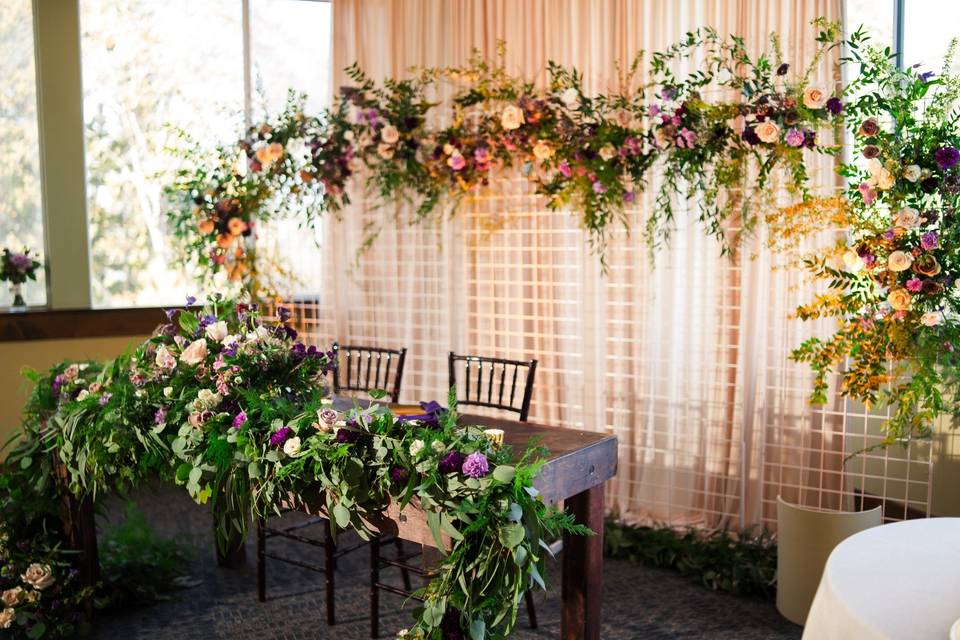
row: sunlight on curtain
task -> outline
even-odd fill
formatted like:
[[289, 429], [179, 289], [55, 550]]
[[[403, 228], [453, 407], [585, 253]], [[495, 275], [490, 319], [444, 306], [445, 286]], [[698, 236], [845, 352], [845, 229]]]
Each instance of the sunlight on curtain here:
[[[328, 220], [321, 253], [328, 271], [327, 287], [318, 304], [301, 306], [309, 335], [321, 345], [333, 340], [409, 349], [402, 401], [426, 400], [445, 396], [447, 351], [540, 360], [530, 420], [616, 434], [620, 441], [620, 471], [608, 488], [608, 507], [630, 520], [706, 526], [774, 524], [776, 496], [824, 508], [850, 508], [853, 488], [865, 487], [875, 468], [857, 479], [843, 470], [843, 457], [875, 436], [866, 434], [871, 419], [860, 420], [860, 440], [850, 441], [851, 410], [840, 399], [813, 411], [806, 402], [812, 379], [806, 367], [788, 362], [788, 351], [813, 331], [825, 332], [830, 327], [787, 320], [791, 311], [812, 293], [808, 283], [767, 249], [763, 237], [752, 238], [738, 257], [727, 259], [697, 225], [694, 213], [679, 218], [671, 245], [651, 262], [639, 232], [653, 204], [650, 196], [629, 213], [633, 235], [620, 232], [609, 248], [610, 273], [603, 275], [573, 214], [550, 212], [521, 177], [507, 177], [465, 202], [456, 218], [432, 227], [405, 225], [411, 213], [401, 204], [377, 209], [358, 197], [339, 223]], [[651, 2], [565, 0], [561, 2], [339, 0], [333, 8], [335, 86], [347, 82], [339, 70], [356, 60], [375, 78], [402, 75], [412, 65], [450, 65], [464, 62], [474, 46], [492, 58], [498, 38], [507, 40], [507, 69], [544, 80], [547, 59], [579, 67], [593, 92], [615, 86], [617, 60], [628, 61], [638, 49], [660, 50], [699, 25], [741, 35], [758, 50], [772, 30], [780, 33], [788, 56], [802, 66], [815, 48], [808, 22], [816, 16], [839, 17], [839, 0], [815, 0], [772, 3], [763, 0]], [[364, 223], [389, 220], [369, 253], [356, 257]], [[815, 181], [826, 194], [837, 191], [831, 160], [819, 161]], [[906, 453], [918, 466], [913, 480], [927, 482], [928, 451]], [[826, 85], [834, 83], [836, 57], [817, 78]]]

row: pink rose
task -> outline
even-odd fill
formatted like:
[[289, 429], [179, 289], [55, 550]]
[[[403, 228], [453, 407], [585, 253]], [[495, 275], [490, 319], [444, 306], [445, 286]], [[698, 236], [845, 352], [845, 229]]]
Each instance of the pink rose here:
[[192, 342], [180, 355], [180, 361], [190, 365], [197, 365], [204, 361], [208, 353], [206, 341], [203, 337]]
[[176, 359], [169, 350], [166, 345], [161, 345], [157, 350], [155, 360], [156, 365], [162, 369], [173, 369], [176, 365]]

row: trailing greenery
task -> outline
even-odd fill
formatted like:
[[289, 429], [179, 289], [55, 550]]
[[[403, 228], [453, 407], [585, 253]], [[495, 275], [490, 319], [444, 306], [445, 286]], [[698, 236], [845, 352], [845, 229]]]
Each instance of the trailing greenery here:
[[[255, 306], [214, 297], [202, 310], [169, 310], [166, 323], [132, 353], [107, 363], [60, 364], [44, 376], [31, 374], [37, 385], [25, 412], [23, 433], [8, 458], [0, 490], [0, 500], [11, 539], [22, 540], [31, 535], [43, 545], [24, 548], [24, 558], [48, 588], [58, 591], [57, 607], [71, 611], [92, 592], [79, 589], [62, 546], [58, 502], [67, 491], [79, 498], [101, 498], [112, 490], [125, 490], [153, 472], [184, 486], [197, 503], [212, 502], [219, 549], [226, 554], [244, 543], [249, 518], [279, 512], [282, 502], [317, 496], [335, 534], [350, 527], [366, 538], [373, 534], [367, 523], [392, 503], [422, 510], [443, 558], [435, 578], [420, 593], [425, 601], [406, 637], [436, 640], [467, 635], [475, 640], [506, 638], [514, 628], [519, 601], [530, 587], [543, 586], [544, 540], [568, 533], [588, 536], [591, 532], [540, 499], [532, 483], [547, 453], [533, 443], [520, 453], [494, 443], [478, 428], [460, 423], [452, 390], [448, 408], [429, 402], [420, 416], [396, 418], [384, 406], [357, 406], [342, 414], [329, 404], [322, 381], [333, 365], [332, 355], [298, 342], [287, 310], [279, 307], [276, 318], [264, 318]], [[106, 601], [156, 598], [181, 570], [184, 557], [178, 546], [156, 542], [139, 515], [131, 512], [127, 522], [104, 545]], [[68, 635], [77, 629], [68, 621], [52, 627], [45, 600], [21, 601], [18, 594], [5, 609], [7, 627], [34, 634]], [[29, 579], [10, 574], [11, 585]]]
[[631, 526], [620, 523], [614, 518], [608, 518], [605, 524], [604, 545], [606, 555], [641, 563], [653, 567], [671, 569], [711, 590], [751, 596], [772, 597], [775, 592], [777, 561], [775, 539], [765, 529], [758, 532], [735, 532], [727, 530], [706, 531], [691, 529], [684, 530], [665, 526]]

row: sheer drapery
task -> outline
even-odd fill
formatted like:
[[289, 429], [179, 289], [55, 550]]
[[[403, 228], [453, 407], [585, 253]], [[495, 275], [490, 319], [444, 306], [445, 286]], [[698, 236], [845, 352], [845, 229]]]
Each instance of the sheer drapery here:
[[[811, 378], [804, 368], [787, 361], [789, 350], [812, 328], [787, 317], [810, 292], [798, 272], [777, 268], [780, 259], [766, 250], [763, 237], [753, 237], [738, 258], [726, 258], [682, 206], [671, 244], [651, 261], [639, 233], [654, 200], [648, 195], [630, 214], [633, 236], [620, 231], [608, 250], [609, 273], [603, 276], [573, 213], [550, 212], [520, 176], [508, 176], [464, 203], [457, 215], [434, 226], [408, 227], [409, 209], [393, 203], [378, 207], [358, 196], [339, 222], [327, 221], [322, 252], [328, 284], [318, 306], [305, 309], [318, 342], [336, 340], [409, 348], [404, 401], [444, 397], [448, 350], [540, 360], [531, 420], [615, 433], [621, 442], [620, 473], [608, 489], [608, 505], [628, 519], [714, 526], [771, 522], [776, 496], [826, 507], [839, 507], [842, 494], [842, 406], [814, 412], [805, 404]], [[465, 62], [473, 47], [493, 58], [498, 40], [505, 40], [507, 70], [543, 80], [548, 59], [583, 70], [588, 91], [616, 87], [616, 62], [628, 63], [638, 49], [661, 50], [692, 29], [707, 25], [742, 36], [755, 52], [764, 46], [771, 31], [780, 34], [788, 60], [803, 67], [815, 48], [810, 21], [819, 15], [838, 20], [840, 0], [645, 0], [499, 0], [337, 0], [333, 7], [335, 87], [347, 81], [339, 71], [356, 60], [374, 79], [403, 75], [413, 65], [453, 65]], [[356, 254], [367, 222], [388, 219], [376, 244], [360, 258]], [[816, 180], [826, 191], [835, 188], [831, 160], [819, 159]], [[817, 81], [833, 85], [837, 57], [822, 64]]]

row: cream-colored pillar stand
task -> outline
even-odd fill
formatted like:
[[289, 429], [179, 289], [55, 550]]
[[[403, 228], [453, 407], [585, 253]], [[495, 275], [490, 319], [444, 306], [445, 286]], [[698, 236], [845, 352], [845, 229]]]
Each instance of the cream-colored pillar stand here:
[[828, 557], [837, 544], [851, 535], [882, 523], [881, 506], [867, 511], [851, 512], [819, 511], [790, 504], [778, 496], [777, 532], [778, 550], [777, 583], [777, 608], [784, 617], [797, 624], [804, 625], [817, 589]]

